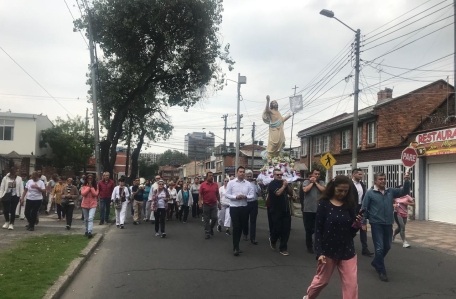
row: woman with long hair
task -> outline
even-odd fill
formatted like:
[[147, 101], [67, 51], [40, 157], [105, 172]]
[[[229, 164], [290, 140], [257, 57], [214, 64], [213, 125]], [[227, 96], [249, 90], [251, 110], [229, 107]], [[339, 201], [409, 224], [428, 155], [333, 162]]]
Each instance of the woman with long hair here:
[[337, 267], [342, 281], [342, 287], [343, 299], [358, 299], [357, 270], [357, 258], [353, 239], [359, 229], [359, 223], [362, 218], [360, 215], [355, 216], [355, 202], [352, 195], [349, 191], [351, 182], [348, 176], [338, 175], [328, 184], [319, 201], [316, 215], [315, 234], [315, 245], [316, 257], [318, 261], [317, 271], [304, 299], [312, 299], [316, 298], [329, 282], [335, 268]]
[[43, 200], [44, 196], [46, 192], [46, 188], [44, 182], [40, 180], [40, 177], [37, 171], [32, 173], [31, 178], [27, 183], [25, 187], [20, 201], [22, 206], [24, 203], [24, 199], [26, 199], [25, 216], [28, 222], [27, 230], [34, 231], [34, 228], [37, 223], [37, 216]]
[[52, 190], [51, 195], [52, 200], [55, 202], [58, 219], [58, 221], [65, 220], [65, 213], [61, 205], [62, 192], [64, 187], [64, 182], [61, 176], [57, 178], [57, 183]]
[[200, 214], [200, 210], [198, 206], [199, 194], [200, 185], [200, 181], [198, 177], [196, 177], [194, 178], [194, 182], [189, 188], [189, 190], [192, 195], [193, 199], [194, 199], [192, 207], [192, 217], [195, 218], [199, 218], [201, 213]]
[[167, 221], [172, 221], [174, 210], [176, 210], [176, 215], [177, 213], [176, 201], [177, 197], [177, 191], [175, 188], [175, 184], [172, 180], [168, 182], [168, 192], [170, 196], [170, 198], [168, 202], [167, 217]]
[[[394, 209], [394, 217], [397, 227], [394, 231], [392, 241], [394, 242], [396, 235], [399, 234], [403, 242], [403, 248], [409, 248], [410, 244], [406, 241], [405, 232], [405, 227], [407, 222], [408, 216], [408, 206], [414, 206], [415, 204], [414, 199], [410, 195], [406, 195], [399, 198], [395, 198]], [[403, 188], [402, 184], [396, 188]]]
[[230, 207], [230, 200], [225, 197], [227, 185], [230, 179], [226, 177], [224, 180], [224, 184], [219, 188], [220, 200], [221, 204], [221, 208], [218, 212], [218, 220], [217, 231], [221, 233], [222, 227], [222, 226], [225, 227], [225, 232], [227, 235], [231, 235], [230, 230], [230, 226], [231, 220], [229, 211]]
[[17, 168], [14, 166], [10, 168], [10, 172], [2, 179], [0, 186], [0, 198], [3, 204], [3, 211], [5, 219], [5, 223], [3, 226], [4, 229], [13, 230], [16, 216], [16, 209], [19, 202], [19, 197], [23, 194], [24, 190], [23, 184], [21, 176], [17, 175]]
[[170, 198], [169, 191], [165, 188], [163, 180], [158, 180], [158, 188], [153, 191], [151, 207], [151, 210], [154, 211], [155, 221], [155, 236], [160, 236], [159, 229], [161, 233], [161, 239], [166, 237], [165, 227], [165, 223], [166, 211], [168, 207], [168, 202]]
[[122, 229], [124, 228], [125, 218], [128, 203], [130, 195], [129, 188], [125, 186], [125, 178], [121, 177], [118, 181], [119, 185], [114, 188], [111, 198], [111, 205], [114, 205], [115, 209], [116, 219], [116, 223], [117, 227]]
[[68, 231], [71, 227], [73, 218], [73, 214], [75, 205], [75, 201], [79, 198], [79, 192], [77, 188], [73, 183], [73, 179], [69, 176], [66, 180], [66, 185], [63, 187], [62, 191], [61, 200], [61, 204], [63, 207], [66, 217], [66, 228]]
[[85, 227], [85, 234], [88, 238], [92, 238], [93, 221], [98, 203], [98, 196], [99, 192], [97, 188], [97, 184], [95, 181], [93, 174], [87, 174], [85, 180], [81, 189], [81, 194], [83, 198], [81, 204], [82, 209], [84, 217]]
[[188, 189], [188, 184], [184, 182], [182, 189], [178, 193], [176, 202], [179, 210], [179, 220], [183, 222], [184, 223], [186, 223], [188, 217], [190, 206], [191, 208], [193, 203], [193, 199], [192, 195]]

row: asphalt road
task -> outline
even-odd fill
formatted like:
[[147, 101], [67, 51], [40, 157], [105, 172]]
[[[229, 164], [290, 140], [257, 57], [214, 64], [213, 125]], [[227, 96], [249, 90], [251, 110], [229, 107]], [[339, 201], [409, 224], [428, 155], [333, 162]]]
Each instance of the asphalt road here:
[[[305, 252], [304, 232], [301, 218], [293, 218], [289, 247], [290, 256], [285, 257], [271, 250], [269, 246], [266, 214], [265, 210], [259, 210], [257, 237], [260, 244], [256, 246], [241, 240], [242, 255], [234, 257], [232, 253], [232, 238], [222, 233], [215, 232], [215, 236], [209, 240], [204, 240], [204, 230], [200, 219], [191, 219], [185, 224], [174, 221], [166, 223], [167, 239], [155, 238], [153, 226], [148, 223], [133, 227], [131, 218], [123, 231], [112, 225], [99, 248], [83, 267], [77, 276], [69, 286], [62, 299], [101, 298], [119, 299], [136, 298], [214, 298], [218, 299], [231, 298], [302, 298], [315, 273], [316, 267], [316, 257]], [[358, 256], [358, 267], [359, 298], [380, 299], [390, 298], [441, 299], [456, 299], [456, 257], [434, 251], [429, 248], [413, 247], [409, 249], [402, 248], [401, 244], [395, 244], [386, 259], [390, 283], [381, 282], [370, 264], [371, 258]], [[335, 271], [330, 283], [321, 294], [319, 298], [342, 298], [339, 274]], [[358, 236], [355, 243], [359, 253], [361, 249]]]

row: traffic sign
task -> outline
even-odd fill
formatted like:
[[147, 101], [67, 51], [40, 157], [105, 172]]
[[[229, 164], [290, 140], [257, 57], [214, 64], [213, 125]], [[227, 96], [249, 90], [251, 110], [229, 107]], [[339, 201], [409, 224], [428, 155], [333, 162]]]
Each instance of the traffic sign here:
[[413, 167], [416, 163], [418, 158], [418, 154], [415, 148], [409, 147], [402, 151], [401, 159], [404, 166], [408, 168], [409, 168]]
[[328, 170], [334, 165], [336, 164], [337, 160], [328, 152], [321, 157], [320, 161], [323, 166]]

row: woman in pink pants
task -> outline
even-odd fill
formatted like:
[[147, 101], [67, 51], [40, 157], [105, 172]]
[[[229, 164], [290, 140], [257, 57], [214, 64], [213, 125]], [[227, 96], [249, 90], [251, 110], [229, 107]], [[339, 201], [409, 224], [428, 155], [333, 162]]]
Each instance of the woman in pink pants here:
[[360, 216], [355, 216], [355, 208], [356, 204], [352, 195], [349, 191], [350, 187], [350, 179], [345, 176], [339, 175], [328, 184], [319, 202], [316, 216], [315, 239], [315, 250], [318, 262], [317, 272], [307, 290], [307, 294], [303, 299], [315, 299], [325, 287], [328, 284], [334, 270], [337, 266], [342, 283], [342, 287], [343, 299], [358, 299], [357, 270], [357, 257], [355, 252], [353, 239], [359, 229], [358, 222], [363, 218]]

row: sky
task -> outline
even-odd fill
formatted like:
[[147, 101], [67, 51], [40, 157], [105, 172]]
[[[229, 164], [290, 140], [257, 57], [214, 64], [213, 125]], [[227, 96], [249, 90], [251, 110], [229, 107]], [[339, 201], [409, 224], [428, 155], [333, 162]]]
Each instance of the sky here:
[[[337, 21], [320, 15], [320, 9], [332, 10], [336, 17], [352, 28], [361, 30], [361, 62], [359, 108], [375, 105], [378, 90], [388, 87], [393, 89], [393, 97], [401, 95], [440, 79], [447, 80], [453, 85], [454, 21], [453, 0], [347, 0], [343, 1], [301, 0], [225, 0], [220, 40], [225, 44], [229, 43], [232, 58], [236, 61], [233, 72], [226, 69], [227, 78], [236, 81], [239, 73], [247, 78], [247, 84], [241, 85], [241, 142], [248, 144], [252, 141], [252, 123], [256, 125], [256, 140], [267, 141], [268, 126], [260, 118], [268, 95], [279, 103], [279, 110], [284, 115], [290, 113], [289, 96], [293, 95], [295, 85], [297, 94], [303, 95], [304, 109], [294, 115], [293, 128], [291, 117], [285, 124], [286, 145], [290, 147], [290, 137], [293, 136], [292, 146], [300, 146], [296, 135], [299, 131], [344, 112], [353, 112], [354, 68], [354, 33]], [[87, 102], [87, 73], [90, 60], [86, 39], [78, 32], [73, 32], [73, 19], [81, 16], [75, 0], [16, 1], [0, 0], [0, 111], [47, 115], [51, 121], [59, 118], [85, 116], [87, 108], [91, 116], [92, 105]], [[168, 109], [174, 129], [169, 140], [154, 143], [142, 151], [160, 153], [168, 149], [183, 151], [185, 134], [193, 132], [214, 132], [217, 146], [223, 142], [223, 115], [228, 114], [227, 127], [236, 127], [237, 84], [229, 81], [223, 90], [210, 95], [185, 113], [182, 108], [173, 107]], [[236, 142], [236, 130], [229, 130], [227, 134], [227, 142]], [[407, 71], [422, 66], [419, 70]]]

